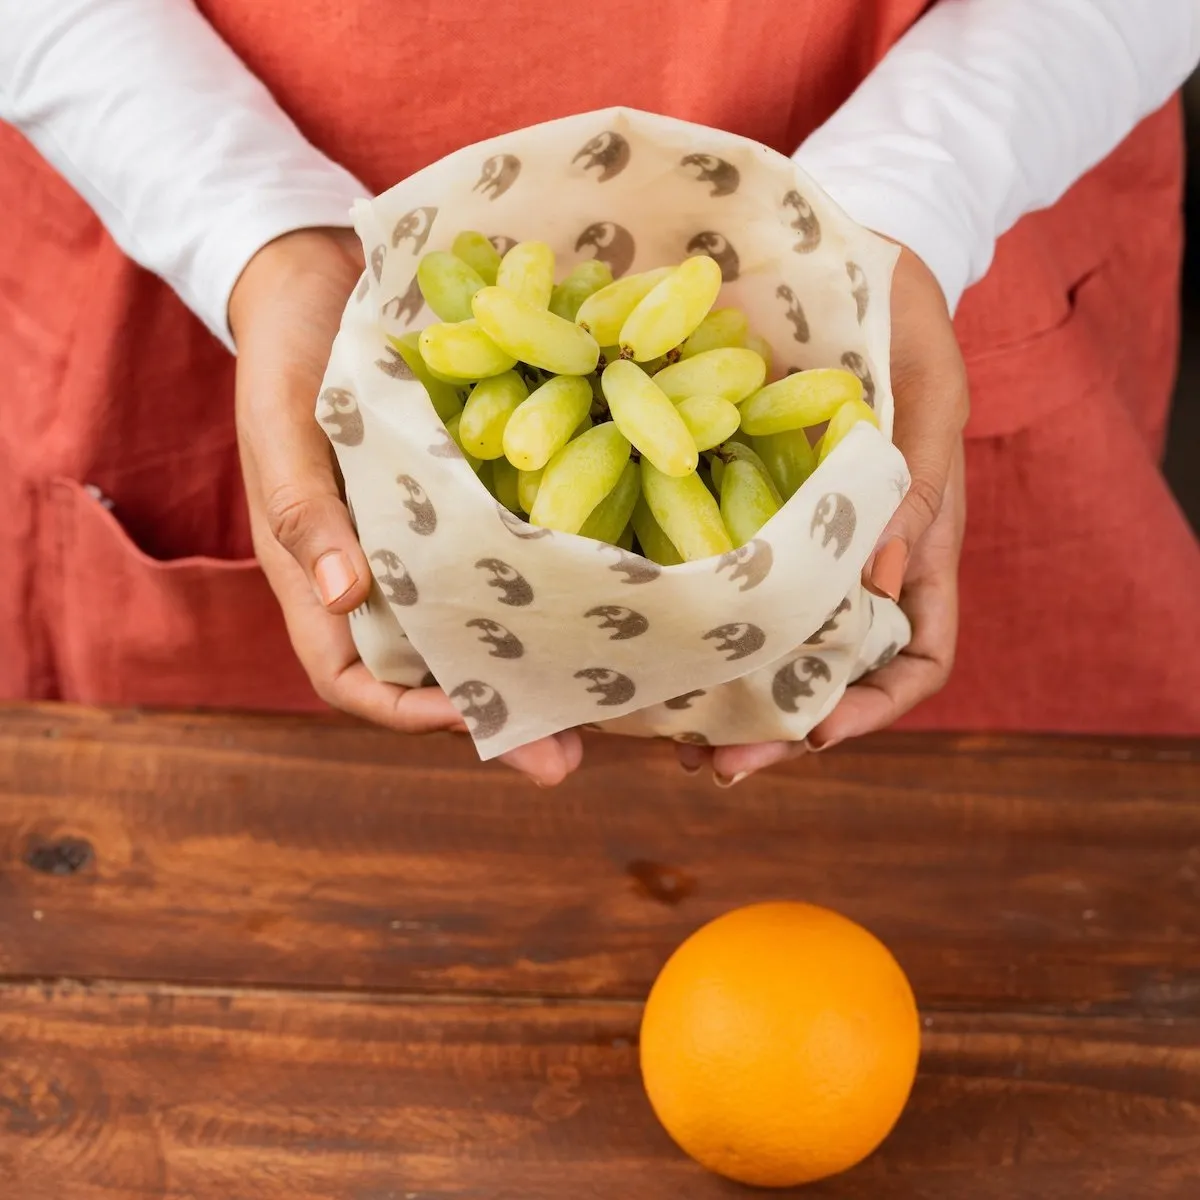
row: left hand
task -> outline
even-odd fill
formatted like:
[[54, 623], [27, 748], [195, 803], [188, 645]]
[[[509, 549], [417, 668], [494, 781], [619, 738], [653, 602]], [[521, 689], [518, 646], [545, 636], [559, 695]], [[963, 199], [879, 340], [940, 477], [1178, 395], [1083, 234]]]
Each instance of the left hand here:
[[801, 743], [771, 742], [708, 749], [685, 744], [675, 747], [682, 767], [691, 773], [710, 765], [717, 784], [729, 787], [761, 769], [810, 750], [824, 750], [840, 742], [884, 728], [945, 685], [953, 664], [958, 625], [957, 574], [965, 523], [965, 494], [962, 435], [968, 412], [966, 372], [941, 288], [928, 268], [911, 252], [903, 248], [893, 279], [892, 382], [895, 399], [894, 442], [903, 453], [912, 477], [912, 486], [885, 529], [863, 571], [863, 583], [871, 592], [897, 600], [912, 624], [912, 641], [891, 663], [850, 686], [839, 704]]

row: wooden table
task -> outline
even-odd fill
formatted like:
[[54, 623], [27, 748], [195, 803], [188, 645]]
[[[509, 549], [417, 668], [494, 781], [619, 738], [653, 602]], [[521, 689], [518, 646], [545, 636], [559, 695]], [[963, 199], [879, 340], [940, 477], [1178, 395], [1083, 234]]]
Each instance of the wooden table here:
[[636, 1074], [639, 1001], [668, 952], [697, 925], [728, 908], [768, 897], [799, 897], [830, 905], [878, 931], [911, 975], [925, 1014], [923, 1070], [905, 1118], [882, 1151], [857, 1170], [803, 1194], [850, 1200], [1153, 1200], [1200, 1197], [1200, 746], [1194, 743], [887, 736], [808, 760], [726, 792], [680, 774], [668, 750], [594, 738], [586, 771], [560, 791], [537, 791], [501, 770], [481, 767], [460, 739], [405, 740], [341, 722], [120, 714], [55, 707], [0, 709], [0, 1195], [6, 1200], [703, 1200], [748, 1194], [706, 1175], [676, 1152], [650, 1115]]

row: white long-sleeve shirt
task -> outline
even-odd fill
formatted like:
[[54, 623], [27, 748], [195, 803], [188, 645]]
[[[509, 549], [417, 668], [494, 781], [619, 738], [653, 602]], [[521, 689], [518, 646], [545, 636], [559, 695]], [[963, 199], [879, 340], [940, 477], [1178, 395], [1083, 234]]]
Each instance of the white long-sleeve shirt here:
[[[1051, 203], [1177, 89], [1200, 59], [1200, 0], [941, 0], [899, 42], [838, 112], [797, 150], [797, 160], [853, 218], [911, 248], [932, 268], [953, 309], [965, 288], [987, 271], [996, 239], [1023, 215]], [[267, 91], [187, 0], [0, 0], [0, 118], [15, 124], [91, 204], [126, 254], [167, 280], [214, 333], [233, 348], [226, 319], [230, 291], [257, 249], [285, 231], [318, 225], [349, 225], [348, 207], [367, 190], [307, 142]]]

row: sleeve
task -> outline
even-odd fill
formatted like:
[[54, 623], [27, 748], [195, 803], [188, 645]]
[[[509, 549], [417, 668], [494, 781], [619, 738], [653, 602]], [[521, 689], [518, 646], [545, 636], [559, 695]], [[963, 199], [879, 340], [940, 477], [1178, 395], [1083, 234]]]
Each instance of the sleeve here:
[[981, 278], [990, 264], [996, 240], [1024, 214], [1052, 204], [1086, 171], [1107, 156], [1142, 118], [1163, 105], [1200, 59], [1200, 4], [1195, 0], [941, 0], [904, 36], [838, 112], [798, 149], [795, 160], [857, 221], [909, 247], [925, 261], [940, 282], [953, 311], [966, 287]]
[[226, 313], [230, 294], [244, 266], [259, 248], [286, 231], [320, 225], [349, 226], [349, 205], [367, 189], [308, 143], [262, 85], [187, 0], [0, 0], [0, 118], [16, 126], [86, 199], [123, 250], [138, 263], [164, 278], [217, 336], [233, 349]]

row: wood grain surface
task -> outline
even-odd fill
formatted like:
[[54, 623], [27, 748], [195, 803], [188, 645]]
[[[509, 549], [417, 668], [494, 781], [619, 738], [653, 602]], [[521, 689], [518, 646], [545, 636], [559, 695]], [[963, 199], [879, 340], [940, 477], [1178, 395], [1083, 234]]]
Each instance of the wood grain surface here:
[[726, 792], [681, 773], [666, 748], [592, 739], [586, 771], [560, 791], [537, 791], [450, 738], [403, 739], [343, 721], [141, 714], [20, 705], [0, 710], [0, 1200], [706, 1200], [753, 1194], [704, 1174], [675, 1149], [651, 1116], [636, 1072], [640, 998], [680, 939], [715, 914], [761, 898], [798, 897], [833, 906], [881, 934], [909, 972], [925, 1012], [923, 1069], [908, 1110], [882, 1150], [853, 1172], [802, 1191], [819, 1200], [1190, 1200], [1200, 1196], [1200, 744], [1171, 742], [889, 736], [805, 760]]
[[348, 724], [284, 720], [114, 716], [53, 708], [0, 715], [0, 974], [19, 977], [72, 976], [415, 991], [640, 997], [675, 944], [722, 910], [760, 899], [794, 897], [829, 905], [868, 925], [893, 947], [926, 1005], [1045, 1006], [1182, 1014], [1200, 1011], [1200, 755], [1194, 745], [884, 737], [855, 750], [811, 757], [726, 792], [679, 771], [669, 749], [595, 737], [586, 770], [561, 790], [538, 791], [501, 767], [481, 767], [461, 738], [406, 739]]
[[[28, 985], [7, 990], [0, 1013], [0, 1170], [23, 1182], [22, 1200], [222, 1197], [226, 1200], [558, 1200], [566, 1198], [696, 1200], [751, 1194], [707, 1175], [680, 1156], [652, 1119], [636, 1073], [637, 1006], [628, 1003], [573, 1001], [544, 1005], [501, 1000], [448, 1003], [315, 994]], [[1200, 1021], [937, 1014], [926, 1018], [924, 1068], [907, 1111], [882, 1151], [853, 1173], [801, 1191], [804, 1196], [860, 1200], [894, 1196], [952, 1200], [1111, 1198], [1117, 1200], [1184, 1200], [1200, 1190]]]

